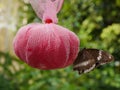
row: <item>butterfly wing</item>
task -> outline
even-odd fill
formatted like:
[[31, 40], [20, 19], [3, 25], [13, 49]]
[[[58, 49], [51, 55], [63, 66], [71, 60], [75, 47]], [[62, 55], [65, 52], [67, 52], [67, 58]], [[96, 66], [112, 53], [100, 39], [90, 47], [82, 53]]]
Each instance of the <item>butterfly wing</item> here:
[[77, 70], [79, 73], [80, 74], [89, 72], [95, 68], [95, 61], [92, 55], [85, 49], [81, 50], [83, 51], [80, 51], [77, 58], [73, 64], [74, 67], [73, 70]]
[[87, 50], [94, 58], [96, 63], [96, 67], [97, 67], [104, 64], [108, 63], [114, 60], [114, 57], [109, 53], [105, 51], [96, 49], [87, 49]]
[[77, 58], [73, 64], [74, 67], [73, 70], [76, 70], [80, 73], [78, 74], [90, 72], [92, 70], [96, 67], [100, 66], [101, 65], [105, 64], [114, 60], [114, 57], [110, 54], [105, 51], [96, 49], [84, 49], [80, 51]]

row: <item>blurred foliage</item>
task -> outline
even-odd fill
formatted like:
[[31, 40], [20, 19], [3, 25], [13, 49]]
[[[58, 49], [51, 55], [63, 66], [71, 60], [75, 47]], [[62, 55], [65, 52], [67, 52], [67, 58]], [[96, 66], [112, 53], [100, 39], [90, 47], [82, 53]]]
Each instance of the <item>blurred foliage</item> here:
[[[81, 42], [80, 46], [81, 48], [85, 47], [90, 48], [96, 48], [105, 50], [111, 53], [115, 56], [115, 61], [106, 65], [102, 66], [99, 68], [91, 72], [86, 74], [80, 75], [79, 76], [77, 72], [73, 72], [72, 67], [73, 66], [67, 67], [69, 68], [47, 71], [45, 71], [32, 68], [27, 65], [19, 60], [14, 55], [7, 52], [0, 51], [0, 90], [120, 90], [120, 0], [65, 0], [63, 7], [61, 11], [58, 15], [60, 25], [70, 29], [71, 30], [77, 34]], [[19, 10], [17, 14], [18, 16], [17, 20], [18, 18], [17, 28], [19, 28], [24, 25], [30, 23], [37, 22], [41, 22], [37, 17], [29, 3], [27, 3], [27, 0], [15, 0], [18, 4], [19, 2]], [[12, 3], [10, 4], [14, 4], [16, 3]]]

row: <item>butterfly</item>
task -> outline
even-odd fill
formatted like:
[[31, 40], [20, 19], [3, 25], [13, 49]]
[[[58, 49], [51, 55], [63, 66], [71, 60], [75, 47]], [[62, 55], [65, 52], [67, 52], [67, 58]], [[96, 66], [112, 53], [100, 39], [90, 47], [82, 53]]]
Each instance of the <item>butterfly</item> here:
[[78, 56], [74, 62], [73, 65], [73, 70], [77, 71], [80, 73], [78, 74], [86, 73], [91, 71], [97, 67], [99, 67], [99, 66], [110, 62], [114, 60], [114, 57], [109, 53], [105, 51], [96, 49], [87, 49], [85, 48], [79, 52]]

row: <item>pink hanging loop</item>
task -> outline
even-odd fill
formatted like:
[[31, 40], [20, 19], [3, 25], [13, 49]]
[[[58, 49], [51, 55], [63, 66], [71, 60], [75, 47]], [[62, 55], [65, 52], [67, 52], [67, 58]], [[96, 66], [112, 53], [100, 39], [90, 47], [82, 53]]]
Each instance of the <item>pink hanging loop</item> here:
[[62, 6], [64, 0], [30, 0], [30, 4], [31, 4], [34, 10], [39, 18], [42, 19], [43, 22], [46, 23], [57, 23], [58, 22], [57, 15], [57, 14], [60, 10]]

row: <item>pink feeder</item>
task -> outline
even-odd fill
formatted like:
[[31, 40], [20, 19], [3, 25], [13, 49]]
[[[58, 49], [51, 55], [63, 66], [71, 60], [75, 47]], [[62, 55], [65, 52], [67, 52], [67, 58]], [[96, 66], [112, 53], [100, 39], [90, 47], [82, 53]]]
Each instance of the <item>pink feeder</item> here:
[[43, 20], [44, 24], [35, 23], [24, 26], [19, 30], [14, 40], [14, 50], [16, 54], [21, 60], [25, 62], [29, 65], [35, 68], [46, 70], [62, 68], [66, 67], [72, 64], [76, 58], [79, 50], [79, 40], [75, 34], [67, 29], [63, 27], [56, 24], [54, 23], [57, 23], [57, 17], [56, 15], [59, 11], [62, 5], [63, 1], [64, 0], [30, 0], [30, 2], [32, 6], [36, 12], [39, 18], [40, 18]]

